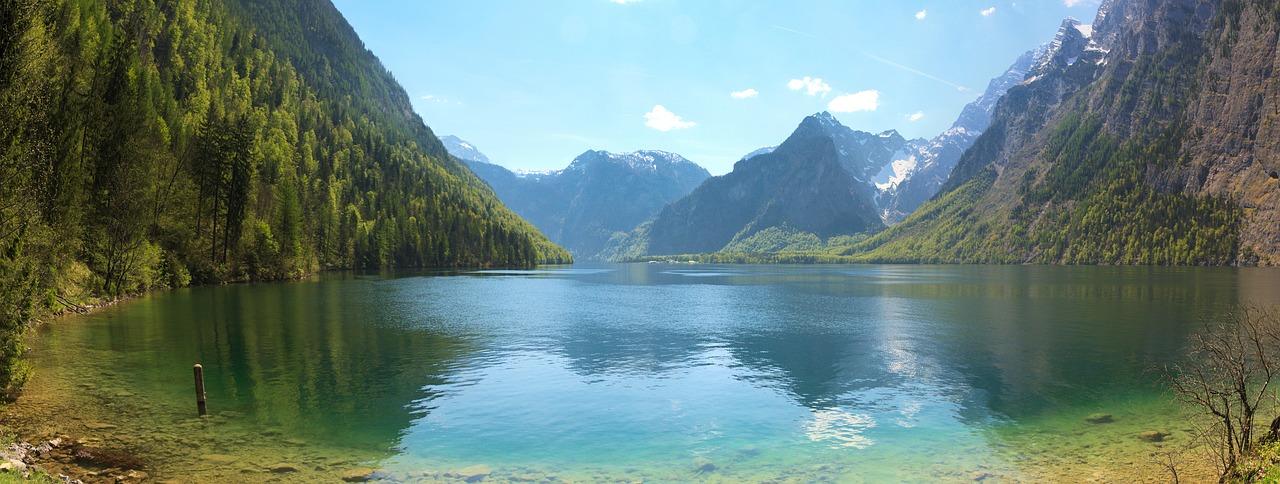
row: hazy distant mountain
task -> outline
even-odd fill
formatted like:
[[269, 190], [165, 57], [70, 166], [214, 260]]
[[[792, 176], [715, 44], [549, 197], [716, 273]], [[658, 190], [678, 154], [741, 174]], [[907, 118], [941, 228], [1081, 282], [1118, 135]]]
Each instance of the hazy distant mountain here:
[[441, 138], [454, 156], [464, 160], [477, 175], [488, 183], [507, 206], [540, 229], [551, 239], [582, 258], [589, 258], [601, 250], [610, 238], [627, 232], [656, 213], [665, 205], [687, 194], [711, 175], [705, 169], [677, 154], [650, 150], [619, 154], [602, 151], [588, 151], [575, 158], [566, 169], [546, 172], [513, 172], [491, 162], [471, 144], [451, 136]]
[[758, 155], [770, 153], [775, 150], [779, 146], [776, 145], [772, 146], [768, 146], [759, 148], [750, 152], [742, 157], [741, 159], [746, 159], [751, 158]]
[[874, 134], [852, 130], [842, 125], [827, 112], [806, 117], [791, 135], [775, 149], [737, 162], [732, 172], [708, 180], [687, 196], [664, 208], [656, 217], [610, 249], [610, 255], [659, 255], [716, 252], [765, 232], [773, 236], [785, 234], [811, 234], [819, 238], [874, 231], [883, 228], [874, 202], [878, 194], [874, 179], [910, 144], [895, 131]]
[[492, 163], [487, 156], [479, 151], [474, 145], [455, 136], [451, 135], [447, 135], [439, 138], [449, 153], [460, 160], [465, 160], [476, 161], [486, 163]]
[[1037, 62], [1047, 58], [1046, 54], [1051, 46], [1047, 44], [1023, 54], [1002, 75], [991, 80], [984, 93], [974, 101], [964, 107], [959, 117], [948, 130], [922, 145], [914, 158], [908, 157], [904, 165], [907, 172], [900, 183], [887, 187], [880, 200], [881, 215], [887, 224], [895, 224], [901, 221], [940, 189], [963, 154], [988, 127], [997, 102], [1010, 88], [1024, 81], [1027, 74]]

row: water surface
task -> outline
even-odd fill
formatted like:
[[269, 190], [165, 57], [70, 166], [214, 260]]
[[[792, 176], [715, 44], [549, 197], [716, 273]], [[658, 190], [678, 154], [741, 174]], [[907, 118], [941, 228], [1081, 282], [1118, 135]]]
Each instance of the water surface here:
[[[81, 435], [98, 444], [122, 446], [152, 455], [156, 477], [214, 480], [273, 478], [307, 480], [368, 466], [390, 481], [451, 480], [482, 472], [488, 480], [859, 481], [1098, 479], [1124, 481], [1161, 471], [1153, 457], [1191, 444], [1190, 426], [1146, 368], [1177, 360], [1187, 336], [1212, 317], [1242, 304], [1280, 304], [1280, 272], [1265, 269], [984, 266], [737, 266], [634, 264], [457, 273], [327, 274], [299, 283], [220, 286], [169, 291], [55, 323], [31, 343], [38, 376], [23, 407], [52, 409], [48, 432]], [[190, 367], [202, 363], [212, 418], [195, 419]], [[1135, 434], [1152, 428], [1173, 434], [1164, 444], [1143, 443]], [[260, 474], [281, 461], [299, 465], [296, 474]], [[1090, 424], [1084, 418], [1099, 411], [1114, 415], [1112, 424]]]

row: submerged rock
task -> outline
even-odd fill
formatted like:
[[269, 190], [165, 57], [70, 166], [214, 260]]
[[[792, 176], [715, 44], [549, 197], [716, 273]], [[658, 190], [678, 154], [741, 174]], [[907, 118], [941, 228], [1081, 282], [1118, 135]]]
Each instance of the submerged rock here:
[[481, 464], [472, 466], [456, 471], [454, 474], [466, 482], [471, 483], [480, 482], [489, 476], [492, 472], [489, 466]]
[[365, 482], [371, 479], [375, 471], [371, 468], [359, 468], [353, 469], [342, 475], [342, 480], [348, 482]]
[[1111, 423], [1115, 420], [1111, 414], [1103, 413], [1096, 413], [1090, 415], [1086, 417], [1086, 422], [1093, 424], [1100, 424]]
[[1149, 430], [1138, 433], [1137, 437], [1141, 440], [1152, 443], [1163, 442], [1170, 434], [1155, 430]]
[[217, 454], [207, 454], [199, 456], [201, 460], [224, 464], [232, 463], [237, 461], [239, 458], [231, 455]]
[[696, 469], [695, 467], [695, 472], [700, 473], [708, 473], [716, 471], [718, 468], [714, 463], [708, 459], [704, 458], [700, 458], [695, 461]]
[[98, 431], [105, 430], [109, 430], [117, 428], [117, 425], [102, 423], [93, 422], [89, 423], [85, 423], [84, 426], [90, 430]]
[[299, 470], [298, 466], [286, 463], [279, 463], [269, 467], [269, 470], [273, 473], [287, 473], [298, 472]]

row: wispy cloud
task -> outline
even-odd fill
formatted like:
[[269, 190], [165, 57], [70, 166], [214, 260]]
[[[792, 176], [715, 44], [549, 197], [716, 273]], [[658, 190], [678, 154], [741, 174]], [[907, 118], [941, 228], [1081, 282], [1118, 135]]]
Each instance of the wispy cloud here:
[[619, 4], [638, 3], [642, 1], [643, 0], [608, 0], [612, 3]]
[[[927, 10], [921, 10], [915, 14], [915, 18], [919, 20], [922, 20], [926, 18], [927, 14]], [[1068, 0], [1066, 1], [1070, 1], [1072, 0]]]
[[793, 79], [788, 82], [787, 87], [792, 90], [806, 90], [808, 95], [816, 95], [820, 94], [824, 96], [831, 91], [831, 87], [819, 78], [814, 78], [807, 76], [802, 79]]
[[982, 16], [989, 16], [995, 13], [997, 8], [993, 6], [983, 10], [980, 12]]
[[428, 104], [441, 105], [450, 105], [459, 106], [463, 104], [461, 101], [457, 101], [442, 97], [428, 94], [420, 97], [420, 100]]
[[645, 125], [659, 131], [665, 132], [673, 130], [689, 128], [698, 125], [695, 122], [685, 121], [680, 117], [659, 104], [654, 106], [652, 110], [644, 115], [646, 121]]
[[908, 121], [913, 122], [919, 121], [919, 120], [924, 118], [925, 116], [924, 112], [921, 111], [905, 116]]
[[800, 31], [780, 26], [774, 25], [773, 27], [780, 30], [796, 34], [815, 39], [817, 39], [817, 37], [807, 33]]
[[875, 111], [878, 107], [879, 92], [875, 90], [867, 90], [851, 94], [847, 94], [836, 97], [828, 104], [828, 110], [832, 112], [843, 113], [848, 113], [864, 111]]
[[868, 57], [874, 60], [922, 77], [933, 80], [956, 89], [962, 92], [969, 91], [969, 88], [938, 77], [918, 70], [873, 54], [867, 53]]
[[744, 99], [754, 97], [760, 93], [757, 90], [748, 88], [744, 90], [732, 92], [731, 91], [730, 96], [736, 99]]

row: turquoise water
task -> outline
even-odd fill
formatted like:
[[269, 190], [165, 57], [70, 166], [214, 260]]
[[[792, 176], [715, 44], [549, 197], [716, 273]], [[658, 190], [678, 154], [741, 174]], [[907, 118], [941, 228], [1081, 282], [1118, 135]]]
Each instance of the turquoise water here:
[[[788, 480], [889, 481], [1001, 479], [1020, 480], [1101, 476], [1121, 481], [1155, 471], [1149, 456], [1191, 441], [1188, 425], [1147, 368], [1176, 360], [1188, 334], [1201, 328], [1203, 319], [1244, 304], [1280, 304], [1280, 271], [1260, 269], [1178, 268], [915, 266], [736, 266], [635, 264], [460, 273], [328, 274], [299, 283], [205, 287], [158, 293], [126, 304], [58, 322], [34, 342], [34, 360], [47, 395], [78, 388], [88, 398], [113, 400], [110, 413], [91, 417], [120, 426], [109, 436], [154, 454], [157, 476], [225, 478], [226, 466], [208, 466], [210, 454], [231, 455], [240, 477], [289, 458], [322, 475], [367, 466], [388, 480], [452, 479], [465, 467], [481, 465], [489, 480]], [[190, 366], [203, 364], [212, 419], [194, 419]], [[1173, 433], [1169, 443], [1151, 444], [1133, 437], [1147, 428]], [[1088, 424], [1086, 414], [1112, 413], [1112, 424]], [[203, 439], [178, 437], [196, 431]]]

